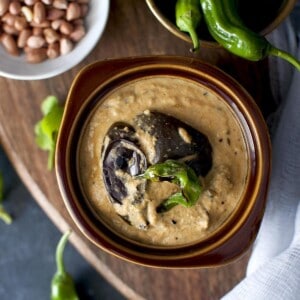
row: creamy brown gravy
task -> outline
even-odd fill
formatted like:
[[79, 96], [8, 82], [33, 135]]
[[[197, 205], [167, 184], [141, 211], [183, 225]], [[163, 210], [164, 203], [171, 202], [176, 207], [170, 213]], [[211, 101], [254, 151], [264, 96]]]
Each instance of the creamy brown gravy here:
[[[236, 207], [242, 196], [248, 175], [248, 154], [242, 131], [229, 106], [221, 100], [220, 96], [203, 86], [192, 81], [168, 76], [151, 76], [123, 85], [106, 96], [96, 108], [86, 124], [82, 134], [78, 155], [79, 164], [78, 169], [83, 190], [87, 200], [99, 218], [118, 233], [128, 238], [148, 244], [155, 245], [175, 245], [186, 244], [203, 238], [211, 233], [227, 219]], [[148, 188], [147, 199], [141, 204], [131, 209], [131, 214], [136, 216], [136, 222], [143, 222], [141, 212], [145, 215], [150, 223], [146, 230], [139, 229], [126, 223], [117, 213], [121, 213], [128, 209], [127, 205], [112, 204], [109, 199], [101, 176], [101, 151], [105, 134], [114, 122], [122, 121], [131, 124], [134, 117], [147, 110], [156, 110], [173, 116], [199, 130], [207, 136], [213, 148], [213, 167], [205, 178], [199, 178], [203, 185], [203, 192], [196, 205], [190, 208], [185, 208], [179, 205], [165, 213], [157, 214], [155, 209], [158, 204], [176, 190], [176, 186], [167, 182], [151, 183]], [[151, 157], [151, 147], [147, 147], [147, 142], [143, 149], [148, 157]]]

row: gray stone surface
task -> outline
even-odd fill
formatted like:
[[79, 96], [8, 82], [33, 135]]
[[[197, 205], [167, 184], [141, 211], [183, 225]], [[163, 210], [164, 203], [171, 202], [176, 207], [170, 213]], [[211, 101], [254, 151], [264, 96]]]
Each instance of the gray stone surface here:
[[[56, 228], [37, 204], [23, 185], [8, 161], [0, 147], [0, 169], [4, 176], [5, 190], [5, 196], [4, 205], [7, 211], [11, 213], [14, 219], [12, 225], [7, 225], [0, 220], [0, 300], [43, 300], [49, 299], [51, 279], [55, 271], [55, 260], [54, 256], [56, 245], [62, 234]], [[81, 299], [88, 300], [101, 299], [120, 300], [124, 298], [99, 275], [80, 255], [72, 245], [68, 243], [65, 250], [64, 256], [66, 269], [71, 274], [75, 281], [76, 287]]]

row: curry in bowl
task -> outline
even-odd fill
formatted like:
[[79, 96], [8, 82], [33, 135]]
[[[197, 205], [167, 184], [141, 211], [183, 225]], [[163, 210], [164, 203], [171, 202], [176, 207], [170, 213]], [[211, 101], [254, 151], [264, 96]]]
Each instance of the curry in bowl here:
[[[119, 233], [138, 242], [154, 245], [170, 246], [186, 244], [202, 239], [212, 232], [226, 220], [237, 206], [244, 192], [249, 170], [249, 156], [243, 131], [228, 105], [222, 101], [217, 94], [192, 81], [169, 76], [152, 76], [139, 79], [121, 86], [106, 96], [95, 109], [84, 128], [80, 142], [78, 155], [80, 179], [85, 196], [95, 212], [107, 225]], [[180, 192], [180, 186], [174, 182], [174, 169], [182, 165], [194, 171], [201, 190], [196, 196], [195, 203], [189, 207], [188, 200], [183, 195], [182, 200], [187, 202], [186, 206], [179, 204], [164, 208], [164, 202]], [[153, 181], [141, 176], [151, 165], [154, 172], [163, 169]], [[178, 166], [170, 165], [172, 160], [182, 163]], [[193, 187], [185, 193], [194, 193]]]
[[56, 170], [59, 187], [65, 204], [75, 223], [84, 235], [98, 247], [118, 257], [139, 264], [160, 267], [197, 267], [218, 265], [230, 261], [245, 252], [256, 236], [264, 210], [270, 171], [270, 143], [267, 128], [259, 109], [249, 94], [233, 79], [217, 68], [193, 58], [165, 56], [150, 56], [99, 61], [84, 68], [75, 79], [68, 95], [65, 111], [57, 142], [56, 157]]

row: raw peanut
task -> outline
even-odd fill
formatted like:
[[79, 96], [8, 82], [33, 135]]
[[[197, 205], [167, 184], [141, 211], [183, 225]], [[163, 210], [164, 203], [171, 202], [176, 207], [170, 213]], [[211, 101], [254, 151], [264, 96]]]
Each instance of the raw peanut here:
[[13, 15], [18, 15], [20, 13], [21, 9], [21, 3], [18, 1], [12, 1], [9, 6], [9, 12]]
[[13, 26], [14, 26], [14, 24], [16, 16], [11, 15], [10, 13], [6, 13], [2, 18], [2, 21], [8, 25]]
[[20, 48], [24, 48], [26, 46], [28, 38], [30, 37], [32, 33], [30, 29], [23, 29], [20, 33], [18, 38], [17, 41], [17, 46]]
[[53, 59], [59, 56], [60, 54], [60, 46], [58, 42], [54, 42], [56, 43], [49, 44], [47, 51], [47, 54], [48, 58]]
[[47, 28], [43, 30], [43, 32], [45, 39], [48, 44], [51, 44], [59, 40], [60, 36], [56, 31], [51, 28]]
[[9, 24], [4, 24], [2, 28], [5, 33], [12, 35], [18, 35], [19, 31], [13, 26], [7, 25]]
[[67, 9], [68, 5], [68, 1], [66, 0], [54, 0], [53, 3], [53, 7], [57, 8], [58, 9]]
[[10, 0], [0, 0], [0, 16], [3, 16], [8, 10], [10, 2]]
[[41, 48], [35, 49], [27, 48], [25, 49], [24, 49], [26, 53], [26, 61], [30, 63], [39, 63], [47, 59], [47, 49], [45, 48]]
[[40, 0], [46, 5], [51, 5], [53, 2], [53, 0]]
[[71, 2], [68, 6], [66, 13], [66, 19], [67, 21], [71, 21], [76, 19], [80, 17], [81, 15], [81, 8], [79, 4], [74, 2]]
[[33, 21], [38, 24], [39, 24], [45, 21], [46, 19], [46, 10], [44, 4], [40, 2], [38, 2], [34, 4], [33, 11]]
[[32, 10], [28, 7], [27, 6], [23, 6], [21, 9], [21, 11], [25, 17], [28, 23], [32, 22], [33, 20], [33, 14]]
[[34, 22], [34, 21], [29, 24], [34, 28], [35, 27], [42, 28], [46, 28], [50, 26], [50, 22], [47, 20], [42, 21], [44, 22], [38, 23]]
[[32, 31], [32, 35], [37, 36], [42, 36], [43, 34], [43, 28], [39, 27], [33, 27]]
[[15, 29], [19, 31], [20, 31], [26, 28], [27, 26], [28, 28], [28, 24], [25, 17], [21, 16], [17, 16], [19, 17], [16, 17], [14, 24]]
[[61, 24], [63, 20], [62, 19], [58, 19], [51, 22], [51, 28], [56, 31], [57, 30], [58, 30], [61, 25]]
[[19, 54], [19, 50], [18, 50], [16, 42], [14, 38], [9, 34], [6, 33], [2, 34], [1, 40], [2, 44], [7, 52], [12, 55], [14, 56], [18, 56]]
[[61, 55], [64, 55], [70, 53], [73, 48], [73, 44], [71, 40], [70, 42], [70, 40], [66, 38], [62, 38], [60, 41], [60, 51]]
[[25, 54], [26, 54], [33, 51], [34, 49], [31, 48], [26, 45], [23, 49]]
[[80, 6], [81, 10], [81, 17], [85, 17], [87, 14], [89, 9], [88, 6], [89, 5], [83, 4]]
[[55, 8], [50, 8], [48, 11], [47, 16], [47, 20], [50, 20], [51, 21], [63, 18], [65, 16], [65, 12], [64, 10], [60, 10]]
[[81, 17], [80, 19], [77, 19], [72, 22], [72, 24], [76, 26], [79, 25], [84, 25], [84, 21]]
[[60, 32], [63, 34], [68, 35], [72, 33], [74, 28], [72, 24], [64, 20], [63, 19], [59, 28]]
[[40, 0], [24, 0], [24, 3], [28, 6], [32, 6]]
[[33, 36], [35, 35], [31, 36], [27, 39], [27, 46], [33, 49], [37, 49], [43, 47], [45, 44], [45, 39], [41, 36]]
[[73, 49], [75, 44], [83, 38], [86, 33], [84, 21], [84, 17], [87, 13], [88, 9], [89, 0], [0, 0], [0, 41], [7, 52], [13, 55], [20, 55], [20, 48], [25, 54], [27, 62], [32, 63], [38, 63], [48, 58], [51, 59], [69, 53]]
[[80, 25], [76, 26], [74, 30], [70, 35], [70, 39], [75, 42], [77, 42], [82, 39], [85, 34], [86, 33], [85, 28], [83, 25]]

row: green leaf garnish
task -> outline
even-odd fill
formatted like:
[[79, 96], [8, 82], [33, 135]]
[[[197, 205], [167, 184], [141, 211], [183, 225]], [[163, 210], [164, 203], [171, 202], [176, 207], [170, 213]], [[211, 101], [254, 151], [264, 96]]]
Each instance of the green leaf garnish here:
[[43, 115], [47, 115], [52, 109], [54, 107], [58, 105], [58, 100], [56, 96], [50, 95], [51, 96], [47, 96], [43, 101], [41, 105], [41, 110], [43, 114]]
[[48, 158], [48, 169], [51, 170], [54, 164], [54, 157], [57, 138], [58, 133], [62, 118], [63, 114], [63, 107], [59, 103], [57, 97], [53, 96], [49, 96], [42, 102], [41, 109], [43, 114], [43, 118], [36, 124], [34, 129], [35, 135], [35, 139], [36, 143], [41, 150], [49, 151]]

